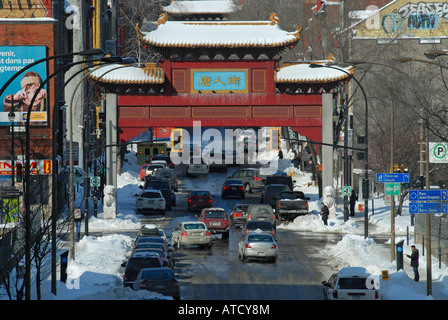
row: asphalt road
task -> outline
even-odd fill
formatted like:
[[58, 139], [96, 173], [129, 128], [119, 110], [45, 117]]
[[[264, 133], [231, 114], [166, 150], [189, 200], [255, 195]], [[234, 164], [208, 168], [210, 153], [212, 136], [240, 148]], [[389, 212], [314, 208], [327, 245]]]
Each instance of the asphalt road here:
[[[327, 278], [321, 272], [327, 268], [326, 257], [322, 257], [319, 253], [319, 249], [328, 241], [339, 241], [340, 235], [334, 235], [303, 233], [286, 230], [277, 230], [277, 241], [280, 255], [275, 263], [253, 260], [243, 263], [238, 258], [238, 243], [241, 238], [241, 228], [231, 229], [229, 239], [221, 239], [220, 235], [214, 236], [211, 249], [202, 249], [197, 247], [175, 248], [174, 253], [176, 265], [174, 270], [181, 283], [181, 295], [183, 300], [318, 300], [322, 299], [322, 292], [321, 281]], [[177, 195], [177, 205], [164, 216], [142, 216], [141, 220], [147, 223], [153, 223], [163, 228], [170, 235], [179, 222], [183, 221], [196, 220], [196, 215], [186, 211], [188, 190], [186, 186], [208, 188], [207, 184], [211, 183], [220, 185], [229, 173], [211, 173], [208, 178], [181, 178], [180, 191]], [[259, 204], [260, 193], [249, 194], [245, 200], [235, 199], [222, 199], [214, 188], [214, 206], [223, 208], [230, 211], [234, 204], [240, 202]]]

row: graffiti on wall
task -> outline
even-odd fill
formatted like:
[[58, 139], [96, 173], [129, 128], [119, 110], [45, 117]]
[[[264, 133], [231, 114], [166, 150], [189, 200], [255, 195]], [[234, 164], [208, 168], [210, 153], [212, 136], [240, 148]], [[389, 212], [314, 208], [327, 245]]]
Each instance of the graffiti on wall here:
[[439, 26], [440, 20], [448, 19], [448, 2], [420, 2], [418, 3], [408, 3], [398, 8], [397, 13], [390, 13], [383, 16], [381, 20], [381, 27], [386, 34], [396, 33], [397, 34], [402, 33], [405, 27], [409, 30], [436, 30]]

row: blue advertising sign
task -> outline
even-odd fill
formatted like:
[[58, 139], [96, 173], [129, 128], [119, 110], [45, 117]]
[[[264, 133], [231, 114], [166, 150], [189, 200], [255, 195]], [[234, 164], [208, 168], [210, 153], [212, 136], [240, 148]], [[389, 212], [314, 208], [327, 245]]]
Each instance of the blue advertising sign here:
[[444, 190], [410, 190], [409, 193], [409, 201], [447, 201], [448, 199], [448, 190], [442, 189]]
[[446, 203], [438, 202], [413, 202], [409, 204], [409, 213], [448, 213], [448, 207]]
[[247, 70], [235, 69], [236, 70], [228, 69], [192, 69], [192, 92], [195, 93], [202, 92], [231, 93], [248, 93], [248, 81]]
[[[30, 107], [32, 107], [31, 120], [35, 124], [46, 124], [47, 120], [46, 100], [47, 96], [46, 89], [44, 88], [40, 90], [32, 106], [30, 104], [33, 97], [42, 83], [47, 77], [47, 64], [43, 62], [25, 71], [13, 81], [6, 89], [0, 97], [0, 125], [11, 125], [8, 116], [9, 112], [13, 110], [16, 115], [16, 122], [19, 123], [23, 122], [27, 112]], [[18, 72], [28, 65], [46, 57], [47, 51], [45, 46], [0, 46], [0, 88], [12, 77]]]
[[409, 173], [377, 173], [376, 176], [376, 182], [379, 183], [395, 182], [396, 183], [409, 183]]

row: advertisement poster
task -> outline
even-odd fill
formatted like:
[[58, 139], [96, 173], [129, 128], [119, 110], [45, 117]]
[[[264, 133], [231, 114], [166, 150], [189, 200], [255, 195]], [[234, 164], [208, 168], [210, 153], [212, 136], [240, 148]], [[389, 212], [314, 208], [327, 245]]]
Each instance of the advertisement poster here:
[[[10, 125], [8, 114], [13, 110], [16, 120], [15, 125], [23, 125], [26, 120], [27, 113], [30, 106], [32, 111], [30, 120], [33, 125], [47, 125], [47, 92], [45, 87], [39, 91], [32, 106], [30, 104], [33, 97], [42, 83], [47, 77], [47, 72], [46, 63], [43, 62], [25, 71], [12, 82], [6, 89], [0, 97], [0, 125]], [[46, 46], [0, 46], [0, 87], [3, 87], [7, 81], [23, 68], [36, 61], [46, 57]]]

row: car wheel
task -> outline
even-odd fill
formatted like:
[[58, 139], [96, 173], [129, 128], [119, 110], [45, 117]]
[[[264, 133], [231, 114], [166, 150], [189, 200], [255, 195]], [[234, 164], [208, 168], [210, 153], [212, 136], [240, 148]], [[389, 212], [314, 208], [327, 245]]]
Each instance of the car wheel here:
[[252, 192], [251, 187], [249, 183], [248, 182], [245, 186], [245, 190], [247, 193], [251, 193]]

